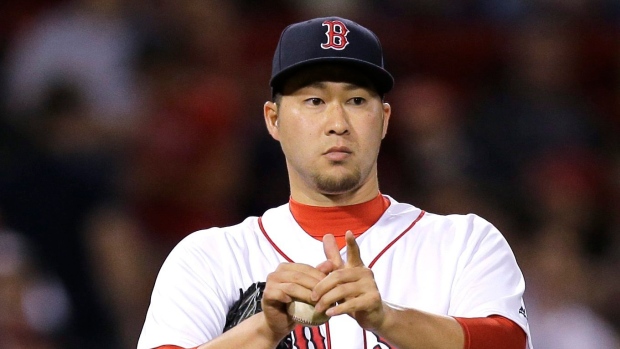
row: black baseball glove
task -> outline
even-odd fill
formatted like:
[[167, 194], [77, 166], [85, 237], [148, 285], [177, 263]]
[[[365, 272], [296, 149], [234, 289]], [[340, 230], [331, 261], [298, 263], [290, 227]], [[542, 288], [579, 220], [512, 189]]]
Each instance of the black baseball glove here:
[[[226, 323], [224, 329], [224, 333], [251, 316], [262, 311], [261, 302], [265, 286], [265, 282], [258, 282], [251, 285], [248, 289], [244, 291], [240, 288], [240, 297], [233, 305], [230, 309], [226, 317]], [[287, 335], [279, 344], [275, 349], [292, 349], [292, 340], [290, 335]]]

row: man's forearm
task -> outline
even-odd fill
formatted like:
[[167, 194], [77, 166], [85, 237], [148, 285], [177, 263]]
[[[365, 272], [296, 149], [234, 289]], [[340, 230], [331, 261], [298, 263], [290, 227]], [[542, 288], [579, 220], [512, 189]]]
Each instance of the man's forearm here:
[[454, 318], [447, 316], [433, 314], [417, 310], [392, 307], [384, 302], [385, 319], [381, 327], [373, 331], [378, 335], [393, 345], [400, 349], [413, 349], [417, 348], [440, 349], [463, 349], [464, 345], [464, 334], [461, 326]]
[[233, 328], [207, 343], [198, 347], [198, 349], [228, 349], [232, 348], [237, 349], [274, 349], [284, 337], [275, 335], [268, 326], [264, 318], [264, 313], [261, 312], [243, 321]]

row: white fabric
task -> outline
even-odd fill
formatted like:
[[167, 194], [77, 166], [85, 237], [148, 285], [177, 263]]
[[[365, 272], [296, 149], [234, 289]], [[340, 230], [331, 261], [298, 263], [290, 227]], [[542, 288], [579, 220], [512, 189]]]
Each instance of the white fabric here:
[[[501, 233], [489, 223], [476, 215], [456, 215], [444, 216], [426, 213], [410, 205], [399, 203], [390, 198], [392, 203], [377, 223], [357, 238], [363, 262], [373, 270], [378, 287], [384, 300], [396, 306], [459, 317], [482, 317], [494, 314], [505, 316], [520, 325], [529, 336], [529, 329], [523, 306], [522, 298], [525, 286], [523, 277], [510, 248]], [[150, 306], [137, 349], [154, 348], [167, 343], [189, 348], [204, 343], [221, 334], [228, 308], [238, 299], [240, 289], [244, 290], [255, 282], [261, 281], [281, 263], [288, 261], [317, 265], [325, 260], [322, 243], [306, 234], [295, 221], [287, 204], [267, 211], [262, 218], [264, 232], [260, 229], [258, 217], [251, 217], [236, 226], [198, 231], [185, 238], [171, 253], [163, 265], [155, 285]], [[375, 348], [378, 339], [372, 333], [363, 331], [352, 318], [345, 315], [333, 318], [317, 330], [332, 342], [325, 347], [343, 349]], [[346, 247], [340, 251], [346, 260]], [[381, 343], [380, 348], [390, 348]]]

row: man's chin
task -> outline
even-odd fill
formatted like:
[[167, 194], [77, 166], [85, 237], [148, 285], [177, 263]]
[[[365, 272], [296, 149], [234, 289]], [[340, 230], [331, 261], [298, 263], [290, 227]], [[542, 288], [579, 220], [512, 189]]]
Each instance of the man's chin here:
[[323, 177], [316, 178], [315, 183], [318, 190], [322, 193], [326, 195], [335, 195], [344, 194], [352, 191], [358, 188], [360, 183], [360, 177], [351, 175], [349, 176], [336, 178], [323, 176]]

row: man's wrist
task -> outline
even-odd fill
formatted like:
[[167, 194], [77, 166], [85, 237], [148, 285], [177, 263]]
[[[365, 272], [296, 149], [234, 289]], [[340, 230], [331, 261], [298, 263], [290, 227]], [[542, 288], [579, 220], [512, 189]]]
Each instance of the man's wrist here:
[[274, 330], [269, 324], [263, 311], [253, 316], [254, 320], [258, 321], [256, 328], [258, 333], [257, 334], [267, 342], [273, 343], [274, 347], [281, 341], [290, 333], [290, 330], [279, 332]]
[[396, 312], [398, 312], [400, 308], [387, 302], [383, 301], [383, 315], [380, 322], [376, 324], [375, 328], [369, 330], [379, 335], [383, 333], [389, 332], [390, 329], [393, 325]]

